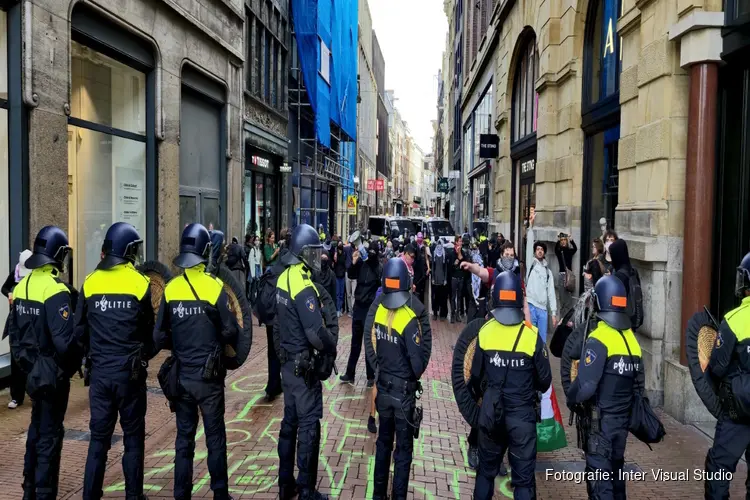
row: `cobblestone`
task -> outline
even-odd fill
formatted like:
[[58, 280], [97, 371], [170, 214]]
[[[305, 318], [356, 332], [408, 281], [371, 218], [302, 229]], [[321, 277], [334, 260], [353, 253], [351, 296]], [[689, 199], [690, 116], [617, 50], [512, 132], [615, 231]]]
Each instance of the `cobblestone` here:
[[[458, 412], [452, 394], [450, 370], [453, 347], [461, 326], [433, 321], [433, 355], [423, 381], [424, 422], [419, 440], [415, 442], [410, 499], [467, 499], [473, 494], [474, 474], [467, 466], [466, 425]], [[270, 404], [263, 402], [266, 373], [266, 346], [264, 331], [256, 327], [251, 357], [241, 369], [230, 374], [227, 382], [226, 413], [230, 483], [235, 498], [269, 499], [279, 497], [276, 482], [278, 463], [276, 447], [283, 406], [282, 397]], [[318, 476], [320, 490], [340, 499], [365, 499], [371, 495], [376, 437], [366, 430], [370, 390], [365, 388], [364, 360], [362, 356], [354, 385], [342, 384], [334, 376], [324, 384], [324, 415]], [[703, 482], [693, 480], [664, 482], [654, 480], [651, 472], [660, 469], [671, 472], [701, 470], [710, 441], [694, 427], [682, 425], [667, 415], [661, 415], [668, 433], [665, 441], [650, 449], [631, 437], [626, 453], [626, 469], [645, 472], [644, 480], [627, 482], [629, 497], [640, 499], [692, 499], [702, 497]], [[163, 356], [151, 363], [148, 400], [145, 482], [149, 498], [172, 498], [175, 423], [154, 378]], [[80, 498], [87, 449], [88, 409], [87, 392], [79, 379], [75, 378], [65, 423], [68, 438], [64, 442], [59, 498]], [[4, 457], [0, 471], [0, 499], [20, 499], [24, 447], [30, 409], [28, 403], [12, 411], [0, 405], [0, 456]], [[586, 497], [585, 484], [549, 479], [546, 470], [578, 472], [584, 468], [582, 453], [575, 446], [575, 429], [568, 426], [567, 408], [562, 408], [569, 446], [556, 452], [539, 454], [537, 466], [537, 492], [540, 499], [578, 499]], [[105, 484], [105, 498], [124, 498], [124, 485], [120, 462], [123, 450], [121, 441], [115, 441], [110, 452]], [[194, 498], [211, 497], [204, 439], [199, 428], [195, 459]], [[351, 321], [342, 316], [338, 366], [344, 367], [349, 353]], [[743, 497], [746, 466], [741, 462], [731, 491], [733, 496]], [[497, 478], [495, 498], [513, 498], [509, 478]], [[559, 364], [553, 359], [553, 372], [559, 380]], [[562, 401], [560, 385], [556, 379], [556, 389]]]

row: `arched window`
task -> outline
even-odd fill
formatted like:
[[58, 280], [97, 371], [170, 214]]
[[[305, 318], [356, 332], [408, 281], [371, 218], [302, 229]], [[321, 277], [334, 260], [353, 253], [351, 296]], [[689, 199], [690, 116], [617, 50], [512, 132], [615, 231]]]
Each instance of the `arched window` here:
[[537, 117], [538, 99], [535, 89], [535, 83], [538, 78], [538, 53], [536, 47], [536, 39], [532, 32], [528, 36], [523, 47], [520, 51], [515, 70], [512, 99], [512, 144], [517, 142], [529, 136], [537, 130]]
[[617, 32], [617, 20], [621, 12], [621, 0], [600, 0], [592, 2], [587, 18], [584, 61], [585, 61], [584, 76], [584, 103], [588, 108], [618, 93], [621, 68], [621, 47], [620, 38]]

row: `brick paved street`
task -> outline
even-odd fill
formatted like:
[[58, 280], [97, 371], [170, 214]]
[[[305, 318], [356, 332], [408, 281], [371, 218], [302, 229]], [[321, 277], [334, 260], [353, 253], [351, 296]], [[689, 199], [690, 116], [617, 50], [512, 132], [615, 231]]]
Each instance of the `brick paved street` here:
[[[460, 328], [439, 321], [433, 324], [433, 356], [423, 381], [425, 391], [422, 400], [425, 411], [422, 433], [415, 447], [411, 489], [414, 498], [471, 498], [474, 483], [473, 474], [466, 466], [466, 427], [453, 401], [450, 379], [451, 350]], [[230, 482], [233, 495], [239, 498], [276, 498], [277, 439], [283, 407], [281, 398], [269, 405], [262, 402], [266, 373], [265, 331], [256, 327], [252, 356], [241, 370], [231, 374], [227, 382], [226, 416], [229, 451]], [[369, 498], [373, 475], [375, 437], [366, 431], [368, 409], [363, 358], [355, 386], [343, 385], [333, 378], [324, 386], [324, 416], [319, 473], [320, 489], [336, 498], [359, 499]], [[655, 446], [653, 451], [631, 438], [626, 454], [627, 468], [646, 472], [645, 480], [628, 482], [630, 497], [640, 499], [694, 499], [702, 497], [702, 483], [696, 481], [664, 482], [653, 481], [650, 470], [683, 471], [702, 467], [709, 440], [691, 426], [683, 426], [667, 416], [663, 417], [668, 434], [666, 442]], [[171, 498], [173, 485], [173, 447], [176, 424], [161, 395], [155, 389], [149, 396], [149, 410], [147, 419], [146, 482], [149, 498]], [[87, 445], [88, 395], [77, 378], [72, 391], [66, 422], [67, 433], [63, 451], [60, 498], [80, 498]], [[19, 499], [25, 435], [30, 409], [29, 403], [14, 411], [6, 410], [4, 397], [0, 412], [1, 499]], [[561, 451], [538, 455], [537, 474], [538, 497], [546, 499], [578, 499], [586, 497], [585, 485], [545, 479], [545, 469], [583, 471], [582, 455], [573, 445]], [[105, 497], [124, 497], [120, 460], [122, 453], [121, 436], [116, 436], [109, 458]], [[211, 497], [204, 441], [199, 433], [195, 462], [195, 498]], [[342, 317], [339, 367], [345, 365], [349, 350], [350, 319]], [[732, 487], [733, 496], [742, 497], [746, 468], [742, 463]], [[508, 478], [498, 478], [496, 498], [512, 497]], [[150, 387], [157, 387], [154, 376], [162, 357], [151, 366]], [[567, 428], [568, 442], [575, 444], [575, 430]], [[553, 359], [553, 373], [559, 378], [558, 364]], [[562, 391], [556, 379], [558, 395]]]

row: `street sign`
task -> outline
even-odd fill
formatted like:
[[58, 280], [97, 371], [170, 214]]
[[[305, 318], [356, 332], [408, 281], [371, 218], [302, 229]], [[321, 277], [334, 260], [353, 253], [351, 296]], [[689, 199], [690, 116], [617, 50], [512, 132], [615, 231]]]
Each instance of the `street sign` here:
[[375, 180], [373, 179], [369, 179], [368, 181], [367, 179], [366, 189], [369, 190], [375, 190]]
[[356, 215], [357, 213], [357, 197], [354, 195], [348, 195], [347, 198], [347, 211], [349, 215]]
[[375, 181], [375, 191], [384, 191], [384, 183], [385, 185], [384, 179], [378, 179], [376, 180]]
[[438, 192], [447, 193], [450, 191], [449, 186], [449, 179], [444, 177], [442, 177], [438, 179]]
[[492, 159], [497, 158], [499, 149], [499, 137], [495, 134], [480, 134], [480, 142], [479, 155], [480, 159]]

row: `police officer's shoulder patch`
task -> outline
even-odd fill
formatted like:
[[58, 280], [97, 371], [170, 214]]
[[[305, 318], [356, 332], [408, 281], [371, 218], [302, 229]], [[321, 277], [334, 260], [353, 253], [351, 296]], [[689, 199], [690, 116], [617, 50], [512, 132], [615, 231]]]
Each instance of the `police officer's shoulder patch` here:
[[548, 358], [548, 350], [546, 345], [544, 345], [542, 351], [544, 357], [547, 358]]
[[314, 297], [308, 297], [306, 300], [305, 304], [307, 308], [310, 312], [315, 312], [316, 308]]
[[65, 304], [59, 308], [58, 312], [61, 318], [65, 321], [67, 321], [70, 317], [70, 308], [68, 304]]
[[420, 330], [417, 328], [413, 336], [413, 340], [416, 345], [419, 346], [421, 343], [421, 339]]
[[584, 361], [585, 366], [589, 366], [590, 365], [596, 360], [597, 356], [595, 352], [591, 349], [587, 349], [585, 354]]
[[720, 330], [719, 332], [718, 330], [715, 342], [716, 348], [721, 348], [723, 344], [723, 338]]

